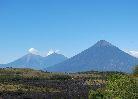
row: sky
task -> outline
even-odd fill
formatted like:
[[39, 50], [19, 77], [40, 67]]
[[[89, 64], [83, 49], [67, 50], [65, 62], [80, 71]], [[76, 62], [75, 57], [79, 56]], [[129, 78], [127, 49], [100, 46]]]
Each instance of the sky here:
[[91, 46], [100, 40], [105, 40], [109, 42], [123, 50], [137, 53], [138, 49], [138, 0], [0, 0], [0, 63], [7, 63], [12, 61], [28, 53], [28, 50], [37, 53], [46, 54], [49, 50], [52, 51], [52, 50], [57, 51], [63, 54], [68, 57], [72, 57], [73, 55], [77, 54]]

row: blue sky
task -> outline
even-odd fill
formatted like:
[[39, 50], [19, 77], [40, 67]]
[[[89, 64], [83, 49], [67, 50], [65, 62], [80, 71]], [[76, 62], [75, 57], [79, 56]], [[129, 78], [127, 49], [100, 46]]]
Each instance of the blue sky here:
[[124, 50], [133, 50], [138, 51], [138, 0], [0, 0], [0, 63], [6, 63], [18, 58], [28, 53], [28, 48], [35, 48], [40, 51], [44, 53], [51, 49], [58, 50], [65, 55], [69, 57], [73, 56], [73, 55], [78, 53], [91, 46], [99, 40], [103, 39], [108, 41], [115, 45]]

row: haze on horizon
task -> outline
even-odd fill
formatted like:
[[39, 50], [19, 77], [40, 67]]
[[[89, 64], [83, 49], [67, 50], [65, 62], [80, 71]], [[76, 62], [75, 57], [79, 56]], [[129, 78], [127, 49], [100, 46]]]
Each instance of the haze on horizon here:
[[107, 41], [120, 48], [125, 51], [130, 51], [131, 54], [138, 54], [138, 45], [137, 47], [138, 42], [137, 37], [138, 39], [138, 28], [137, 30], [138, 22], [138, 0], [103, 0], [67, 0], [69, 1], [61, 0], [40, 0], [42, 1], [36, 0], [1, 0], [0, 3], [0, 60], [0, 64], [9, 62], [14, 60], [28, 53], [28, 49], [33, 48], [33, 51], [40, 52], [45, 56], [48, 52], [50, 50], [58, 51], [68, 57], [70, 57], [80, 52], [96, 43], [98, 41], [102, 39]]

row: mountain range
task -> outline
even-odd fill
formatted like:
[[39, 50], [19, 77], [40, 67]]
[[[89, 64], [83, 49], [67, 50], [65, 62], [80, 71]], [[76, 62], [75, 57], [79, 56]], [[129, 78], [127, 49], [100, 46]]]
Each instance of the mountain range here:
[[74, 56], [60, 63], [50, 67], [46, 68], [47, 71], [54, 72], [73, 72], [90, 71], [92, 70], [97, 71], [114, 71], [125, 72], [129, 73], [132, 72], [133, 68], [137, 63], [138, 65], [138, 59], [119, 49], [119, 48], [104, 40], [100, 40], [93, 46]]
[[99, 41], [91, 47], [72, 57], [68, 59], [68, 58], [61, 54], [55, 53], [53, 53], [45, 57], [42, 57], [42, 56], [30, 53], [10, 63], [6, 64], [1, 64], [0, 67], [4, 68], [4, 67], [23, 68], [30, 68], [40, 70], [45, 70], [51, 72], [74, 72], [93, 71], [113, 71], [128, 72], [128, 73], [132, 72], [134, 66], [138, 64], [138, 59], [119, 49], [119, 48], [104, 40], [101, 40]]
[[68, 58], [66, 57], [65, 56], [61, 54], [53, 53], [45, 57], [39, 56], [41, 55], [37, 55], [30, 53], [26, 55], [10, 63], [6, 64], [1, 64], [0, 67], [6, 67], [21, 68], [28, 68], [39, 69], [43, 69], [47, 67], [52, 66], [56, 64], [66, 60]]

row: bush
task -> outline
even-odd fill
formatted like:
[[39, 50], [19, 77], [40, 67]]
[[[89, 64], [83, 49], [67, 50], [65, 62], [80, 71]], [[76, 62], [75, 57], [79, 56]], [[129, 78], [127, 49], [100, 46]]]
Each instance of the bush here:
[[136, 99], [137, 91], [136, 93], [137, 89], [136, 82], [135, 80], [131, 78], [127, 75], [114, 74], [114, 75], [109, 76], [108, 79], [106, 87], [106, 97], [113, 99]]
[[136, 66], [135, 67], [133, 73], [135, 76], [138, 76], [138, 65]]
[[54, 80], [67, 80], [71, 79], [71, 76], [67, 75], [60, 74], [56, 74], [54, 75], [49, 79]]
[[101, 92], [97, 91], [90, 90], [89, 95], [89, 99], [103, 99], [104, 97], [104, 96]]

